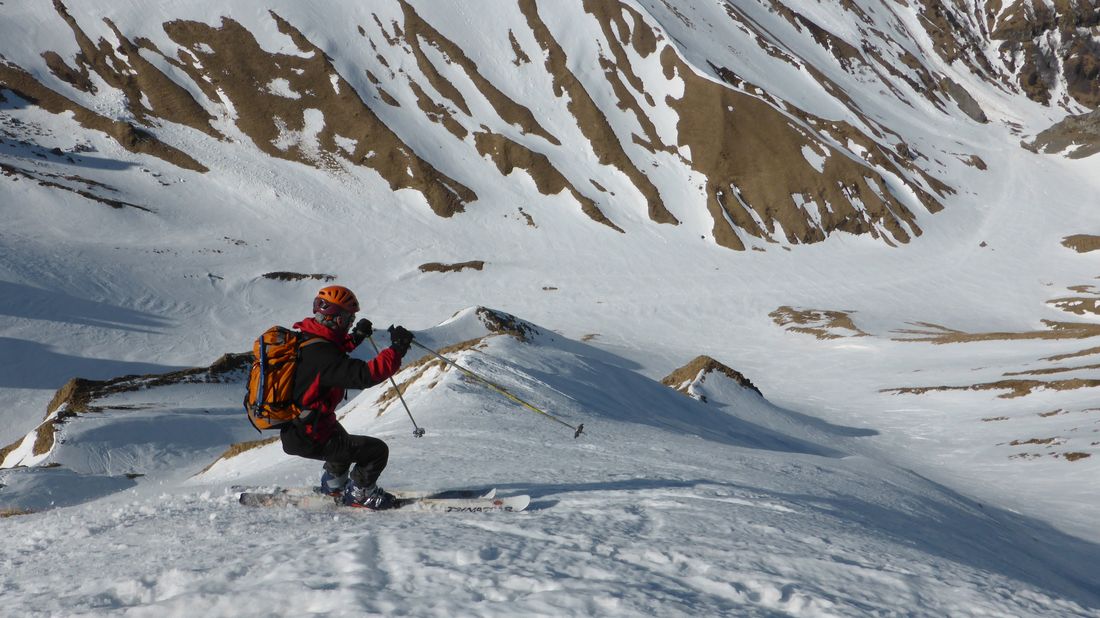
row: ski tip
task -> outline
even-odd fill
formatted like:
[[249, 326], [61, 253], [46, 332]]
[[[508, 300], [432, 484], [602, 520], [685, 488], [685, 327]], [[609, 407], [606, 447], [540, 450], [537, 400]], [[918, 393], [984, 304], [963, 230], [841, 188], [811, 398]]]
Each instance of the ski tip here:
[[524, 511], [530, 504], [530, 495], [522, 495], [520, 496], [514, 496], [510, 498], [512, 511]]
[[583, 423], [578, 425], [576, 429], [574, 437], [575, 439], [579, 437], [583, 432], [584, 424], [583, 426]]
[[530, 504], [530, 495], [513, 495], [515, 496], [497, 497], [489, 499], [483, 499], [476, 501], [484, 504], [476, 504], [472, 503], [464, 505], [456, 502], [453, 508], [447, 509], [459, 512], [467, 511], [478, 512], [520, 512], [525, 510]]

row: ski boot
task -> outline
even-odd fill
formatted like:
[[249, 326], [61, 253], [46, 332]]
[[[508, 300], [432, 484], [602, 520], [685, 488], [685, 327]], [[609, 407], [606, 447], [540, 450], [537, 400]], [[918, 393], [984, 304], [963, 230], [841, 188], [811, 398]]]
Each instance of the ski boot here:
[[320, 492], [335, 497], [339, 497], [344, 494], [348, 484], [349, 476], [346, 472], [342, 475], [337, 476], [324, 469], [320, 482]]
[[348, 506], [376, 510], [395, 509], [398, 505], [396, 497], [375, 484], [368, 487], [357, 486], [354, 482], [349, 482], [343, 495], [343, 505]]

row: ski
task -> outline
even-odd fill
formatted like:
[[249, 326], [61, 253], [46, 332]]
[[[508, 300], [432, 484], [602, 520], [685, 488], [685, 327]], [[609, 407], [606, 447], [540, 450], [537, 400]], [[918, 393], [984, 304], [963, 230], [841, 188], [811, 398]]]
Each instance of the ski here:
[[404, 510], [456, 513], [473, 512], [519, 512], [525, 510], [530, 502], [530, 496], [526, 495], [504, 497], [484, 498], [439, 498], [399, 499], [397, 508]]
[[[496, 492], [495, 488], [418, 490], [400, 489], [386, 489], [397, 498], [419, 499], [424, 498], [457, 499], [465, 499], [478, 498], [489, 499], [494, 497]], [[278, 494], [286, 496], [299, 496], [315, 494], [325, 495], [318, 486], [309, 487], [305, 486], [286, 487], [268, 486], [238, 486], [231, 487], [231, 493], [268, 494]]]
[[398, 489], [390, 491], [396, 497], [400, 499], [490, 499], [495, 498], [496, 492], [496, 488], [487, 488], [485, 489], [457, 489], [426, 491]]
[[[530, 497], [526, 495], [498, 497], [447, 498], [433, 497], [400, 497], [394, 510], [437, 512], [517, 512], [525, 510], [530, 502]], [[240, 504], [247, 506], [266, 507], [281, 507], [290, 506], [308, 510], [350, 509], [368, 512], [375, 511], [353, 507], [345, 507], [337, 499], [322, 493], [258, 492], [242, 492], [239, 499]]]

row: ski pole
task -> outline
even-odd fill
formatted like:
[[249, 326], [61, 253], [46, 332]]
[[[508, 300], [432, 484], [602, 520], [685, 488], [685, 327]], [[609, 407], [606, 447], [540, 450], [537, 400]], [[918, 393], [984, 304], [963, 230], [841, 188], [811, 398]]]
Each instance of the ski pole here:
[[[414, 426], [413, 436], [418, 438], [423, 436], [426, 433], [424, 429], [419, 427], [413, 417], [393, 376], [390, 376], [391, 383], [396, 393]], [[375, 350], [377, 355], [381, 351], [371, 336], [367, 336]]]
[[583, 431], [583, 423], [575, 427], [553, 415], [546, 412], [527, 402], [511, 393], [504, 388], [498, 385], [445, 357], [433, 350], [421, 344], [414, 339], [411, 343], [426, 351], [438, 359], [468, 375], [517, 403], [560, 424], [574, 430], [574, 438], [579, 437]]

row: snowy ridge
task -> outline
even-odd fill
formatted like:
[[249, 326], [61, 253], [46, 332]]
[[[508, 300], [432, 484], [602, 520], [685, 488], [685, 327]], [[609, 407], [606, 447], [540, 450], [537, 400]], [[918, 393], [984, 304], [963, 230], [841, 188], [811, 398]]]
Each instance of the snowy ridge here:
[[[501, 493], [528, 493], [533, 500], [528, 513], [451, 522], [397, 512], [359, 517], [287, 509], [242, 509], [227, 488], [233, 484], [302, 484], [317, 475], [315, 463], [285, 457], [274, 443], [230, 457], [180, 484], [207, 450], [197, 442], [189, 464], [152, 469], [128, 483], [120, 478], [109, 491], [135, 487], [94, 501], [75, 528], [65, 509], [6, 520], [14, 539], [2, 550], [13, 574], [43, 563], [39, 555], [65, 557], [68, 569], [83, 570], [104, 551], [119, 560], [111, 574], [58, 594], [53, 567], [31, 579], [8, 578], [12, 612], [106, 611], [130, 608], [164, 612], [239, 613], [234, 599], [250, 598], [246, 615], [310, 611], [338, 614], [373, 613], [587, 614], [784, 612], [796, 615], [843, 615], [905, 608], [920, 615], [970, 613], [1087, 615], [1100, 599], [1089, 563], [1096, 548], [1021, 517], [969, 499], [925, 479], [851, 450], [862, 430], [802, 422], [721, 373], [706, 376], [707, 404], [637, 375], [625, 360], [530, 325], [541, 334], [525, 341], [486, 330], [480, 311], [471, 309], [422, 336], [443, 343], [489, 335], [454, 359], [573, 421], [584, 420], [590, 432], [578, 440], [443, 366], [407, 385], [406, 398], [429, 432], [421, 440], [410, 436], [408, 419], [377, 404], [379, 387], [363, 392], [344, 408], [347, 428], [386, 438], [393, 451], [385, 479], [395, 486], [437, 488], [495, 483]], [[84, 416], [63, 431], [68, 440], [51, 456], [66, 466], [6, 474], [4, 493], [41, 498], [45, 487], [68, 499], [102, 495], [105, 469], [85, 460], [83, 483], [67, 482], [82, 465], [66, 454], [69, 443], [87, 444], [90, 418]], [[229, 392], [199, 387], [209, 402], [223, 401], [204, 418], [211, 427], [240, 414]], [[142, 399], [177, 401], [181, 394], [151, 389]], [[181, 525], [189, 531], [186, 546], [172, 543]], [[133, 412], [114, 413], [115, 424], [135, 421]], [[122, 426], [115, 434], [132, 443], [135, 433]], [[164, 435], [151, 445], [163, 453]]]

